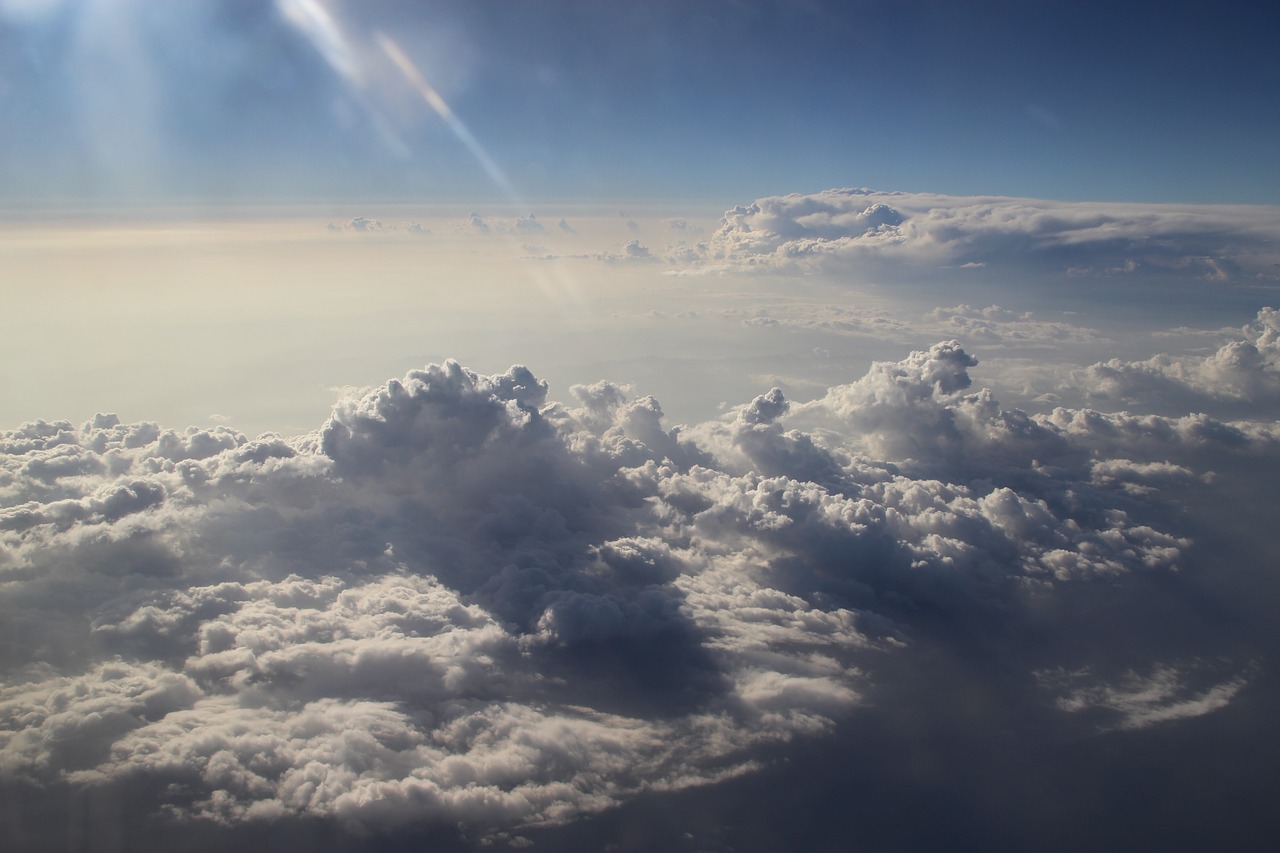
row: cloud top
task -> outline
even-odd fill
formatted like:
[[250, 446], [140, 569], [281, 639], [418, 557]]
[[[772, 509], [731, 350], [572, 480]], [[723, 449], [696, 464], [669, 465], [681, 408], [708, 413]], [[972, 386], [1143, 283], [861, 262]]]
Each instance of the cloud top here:
[[[0, 568], [5, 578], [0, 774], [32, 786], [146, 786], [167, 813], [232, 825], [313, 816], [364, 829], [419, 824], [471, 826], [488, 833], [560, 824], [649, 793], [707, 785], [756, 770], [770, 745], [830, 733], [864, 704], [882, 667], [949, 632], [1023, 623], [1061, 594], [1106, 596], [1109, 583], [1175, 572], [1193, 543], [1163, 523], [1156, 487], [1197, 481], [1203, 455], [1274, 453], [1273, 431], [1201, 418], [1168, 419], [1061, 409], [1040, 417], [1004, 407], [989, 390], [971, 391], [978, 360], [956, 341], [943, 341], [797, 405], [775, 388], [706, 425], [667, 428], [658, 402], [608, 382], [572, 388], [575, 402], [552, 401], [547, 384], [523, 366], [484, 376], [450, 360], [339, 401], [316, 433], [250, 438], [223, 427], [177, 431], [100, 416], [83, 425], [38, 421], [0, 436]], [[1044, 690], [1063, 692], [1061, 709], [1108, 708], [1130, 729], [1207, 713], [1231, 703], [1244, 675], [1186, 698], [1175, 673], [1155, 669], [1156, 698], [1139, 677], [1100, 686], [1042, 679]], [[897, 228], [892, 212], [868, 204], [858, 227]]]

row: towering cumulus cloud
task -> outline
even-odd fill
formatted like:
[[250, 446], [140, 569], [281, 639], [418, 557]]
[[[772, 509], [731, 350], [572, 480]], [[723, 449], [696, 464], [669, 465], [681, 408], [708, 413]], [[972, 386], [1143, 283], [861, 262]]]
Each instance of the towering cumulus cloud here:
[[[252, 439], [228, 429], [177, 431], [102, 415], [83, 425], [38, 421], [2, 436], [0, 774], [13, 797], [129, 790], [143, 819], [186, 828], [334, 821], [351, 833], [444, 827], [474, 841], [513, 843], [644, 796], [721, 785], [770, 765], [782, 743], [817, 742], [908, 701], [949, 696], [943, 684], [904, 687], [908, 669], [937, 674], [936, 648], [962, 648], [969, 665], [1010, 672], [1004, 701], [1038, 709], [1027, 724], [1071, 731], [1102, 714], [1101, 730], [1129, 731], [1218, 712], [1249, 684], [1256, 662], [1195, 645], [1195, 627], [1167, 660], [1144, 638], [1119, 663], [1082, 640], [1073, 613], [1095, 634], [1142, 629], [1122, 607], [1144, 583], [1166, 589], [1195, 550], [1171, 498], [1230, 485], [1207, 477], [1210, 462], [1245, 467], [1276, 452], [1274, 426], [1061, 409], [1040, 417], [1002, 407], [989, 390], [971, 391], [977, 359], [954, 340], [885, 364], [804, 404], [773, 389], [706, 425], [667, 428], [659, 402], [606, 382], [572, 388], [573, 402], [551, 402], [547, 385], [523, 366], [488, 377], [446, 361], [341, 402], [316, 433]], [[873, 204], [852, 217], [869, 232], [902, 227], [903, 216]], [[1096, 613], [1114, 605], [1120, 615], [1100, 628]]]

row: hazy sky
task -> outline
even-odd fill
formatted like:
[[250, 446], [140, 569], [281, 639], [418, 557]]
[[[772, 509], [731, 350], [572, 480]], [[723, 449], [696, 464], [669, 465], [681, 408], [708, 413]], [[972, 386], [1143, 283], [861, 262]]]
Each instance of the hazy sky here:
[[28, 851], [222, 850], [1009, 851], [1272, 849], [1277, 836], [1280, 554], [1273, 531], [1280, 466], [1280, 219], [1275, 12], [1174, 3], [683, 3], [0, 0], [0, 836]]

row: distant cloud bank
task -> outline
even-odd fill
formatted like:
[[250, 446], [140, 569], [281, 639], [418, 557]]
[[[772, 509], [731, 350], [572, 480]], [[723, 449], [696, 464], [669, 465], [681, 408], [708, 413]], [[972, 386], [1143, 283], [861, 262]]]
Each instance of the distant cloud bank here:
[[766, 197], [727, 211], [715, 233], [701, 245], [701, 267], [713, 269], [823, 269], [876, 262], [896, 262], [974, 269], [994, 265], [1076, 275], [1106, 276], [1179, 274], [1212, 281], [1280, 280], [1280, 211], [1273, 207], [1164, 205], [1071, 202], [995, 197], [961, 197], [916, 193], [874, 191], [863, 188]]

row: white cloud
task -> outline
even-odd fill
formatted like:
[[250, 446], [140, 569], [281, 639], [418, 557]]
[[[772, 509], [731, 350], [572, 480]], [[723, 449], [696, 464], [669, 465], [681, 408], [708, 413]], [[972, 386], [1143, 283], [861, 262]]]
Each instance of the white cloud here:
[[636, 238], [625, 242], [618, 251], [597, 253], [594, 258], [610, 263], [644, 263], [658, 260], [647, 246], [643, 246]]
[[1260, 310], [1255, 321], [1241, 329], [1241, 336], [1224, 344], [1210, 355], [1201, 357], [1160, 354], [1141, 361], [1109, 360], [1091, 365], [1079, 380], [1086, 391], [1098, 399], [1128, 402], [1169, 402], [1176, 406], [1201, 406], [1216, 403], [1265, 404], [1280, 401], [1280, 312], [1268, 307]]
[[876, 262], [902, 262], [930, 267], [989, 268], [995, 265], [1057, 273], [1108, 275], [1175, 274], [1194, 279], [1229, 280], [1274, 277], [1275, 242], [1280, 226], [1273, 208], [1079, 203], [995, 197], [961, 197], [854, 189], [833, 189], [817, 193], [767, 197], [727, 210], [716, 233], [703, 245], [703, 265], [708, 268], [774, 270], [841, 267]]
[[[251, 439], [223, 426], [179, 432], [102, 415], [83, 425], [38, 421], [0, 436], [0, 572], [4, 572], [0, 772], [31, 785], [126, 786], [145, 780], [169, 812], [234, 825], [310, 815], [373, 831], [407, 824], [470, 825], [493, 838], [520, 828], [557, 825], [632, 800], [637, 794], [699, 787], [758, 769], [772, 744], [829, 735], [877, 695], [877, 680], [913, 651], [955, 631], [980, 645], [1066, 601], [1104, 601], [1129, 578], [1172, 577], [1194, 547], [1161, 503], [1159, 488], [1218, 485], [1203, 468], [1203, 457], [1251, 459], [1275, 453], [1273, 427], [1064, 409], [1038, 416], [1002, 406], [990, 390], [971, 391], [977, 359], [953, 340], [871, 367], [863, 377], [798, 405], [776, 388], [704, 425], [667, 427], [658, 401], [606, 381], [572, 388], [575, 403], [552, 402], [547, 385], [524, 366], [485, 376], [448, 361], [341, 399], [316, 433]], [[1198, 693], [1135, 682], [1073, 689], [1065, 706], [1110, 708], [1128, 728], [1223, 708], [1237, 695], [1233, 680]], [[1052, 670], [1052, 651], [1012, 656], [1023, 672]], [[1032, 322], [988, 309], [992, 322]]]
[[1157, 664], [1147, 676], [1130, 670], [1114, 681], [1100, 682], [1088, 670], [1042, 672], [1037, 675], [1045, 689], [1063, 694], [1056, 701], [1061, 709], [1073, 714], [1091, 714], [1106, 720], [1100, 725], [1105, 729], [1142, 729], [1153, 725], [1200, 717], [1226, 707], [1250, 679], [1250, 670], [1214, 683], [1214, 676], [1221, 677], [1213, 668], [1194, 663], [1180, 665]]

